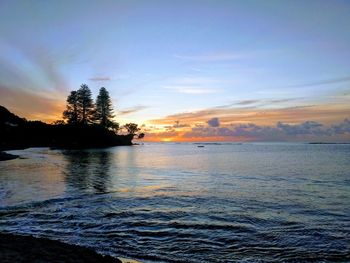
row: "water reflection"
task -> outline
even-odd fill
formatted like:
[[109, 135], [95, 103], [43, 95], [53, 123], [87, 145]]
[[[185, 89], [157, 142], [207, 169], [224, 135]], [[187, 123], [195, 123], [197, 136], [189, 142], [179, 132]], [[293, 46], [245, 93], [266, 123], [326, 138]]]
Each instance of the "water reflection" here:
[[86, 192], [99, 193], [103, 193], [107, 192], [110, 185], [111, 178], [110, 177], [110, 172], [112, 160], [112, 152], [105, 150], [87, 151], [79, 150], [77, 151], [64, 151], [63, 155], [67, 163], [65, 168], [63, 172], [65, 177], [65, 180], [67, 184], [67, 191], [73, 191], [80, 190]]
[[148, 262], [152, 259], [156, 262], [307, 262], [331, 262], [349, 260], [349, 193], [350, 145], [320, 145], [286, 144], [206, 145], [202, 150], [191, 144], [150, 144], [144, 147], [118, 147], [98, 150], [72, 151], [30, 149], [16, 153], [27, 158], [0, 163], [0, 229], [5, 232], [42, 236], [96, 249], [103, 253], [118, 256], [126, 256]]

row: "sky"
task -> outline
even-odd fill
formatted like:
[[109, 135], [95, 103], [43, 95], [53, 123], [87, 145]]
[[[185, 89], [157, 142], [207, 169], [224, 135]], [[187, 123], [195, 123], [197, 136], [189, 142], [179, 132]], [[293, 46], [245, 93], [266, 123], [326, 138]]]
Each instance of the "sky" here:
[[350, 2], [337, 0], [329, 1], [273, 1], [209, 1], [203, 0], [155, 1], [131, 0], [117, 1], [13, 1], [1, 0], [0, 5], [0, 104], [18, 115], [34, 120], [42, 120], [49, 123], [62, 117], [67, 95], [85, 82], [96, 96], [100, 87], [106, 87], [112, 97], [116, 119], [121, 124], [132, 122], [138, 123], [146, 134], [145, 140], [154, 141], [350, 141]]

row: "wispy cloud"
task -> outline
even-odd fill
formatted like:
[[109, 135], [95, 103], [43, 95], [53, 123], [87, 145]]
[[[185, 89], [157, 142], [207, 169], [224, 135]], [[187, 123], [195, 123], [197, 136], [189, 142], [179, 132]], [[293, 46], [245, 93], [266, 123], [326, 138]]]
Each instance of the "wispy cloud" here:
[[[26, 46], [20, 43], [12, 43], [0, 42], [0, 84], [13, 87], [11, 88], [24, 88], [32, 90], [46, 89], [57, 92], [64, 92], [68, 89], [67, 82], [61, 71], [62, 58], [55, 56], [55, 54], [44, 47], [30, 46]], [[62, 53], [62, 57], [66, 56]]]
[[183, 85], [185, 86], [166, 86], [163, 88], [167, 89], [172, 90], [179, 93], [190, 94], [206, 94], [217, 93], [221, 91], [219, 89], [207, 88], [206, 88], [194, 86], [189, 86]]
[[241, 100], [243, 101], [236, 102], [235, 105], [248, 105], [255, 104], [259, 102], [261, 102], [261, 100]]
[[225, 52], [213, 52], [215, 53], [211, 53], [196, 55], [192, 55], [174, 54], [174, 57], [182, 60], [195, 61], [204, 62], [225, 61], [230, 61], [242, 59], [249, 57], [250, 57], [250, 55], [246, 53]]
[[261, 125], [269, 125], [275, 122], [281, 121], [289, 123], [296, 123], [306, 121], [311, 119], [317, 121], [321, 121], [327, 123], [331, 123], [337, 120], [348, 118], [350, 115], [350, 109], [347, 104], [327, 104], [323, 105], [309, 105], [288, 107], [276, 108], [248, 108], [250, 107], [236, 108], [232, 107], [226, 108], [210, 108], [191, 112], [187, 112], [170, 115], [160, 119], [156, 119], [148, 121], [150, 123], [164, 125], [170, 125], [178, 120], [185, 123], [206, 123], [208, 119], [216, 118], [220, 118], [222, 124], [235, 123], [247, 123], [249, 122]]
[[89, 78], [90, 81], [99, 82], [110, 81], [111, 79], [110, 77], [106, 77], [100, 76], [102, 77], [95, 77]]
[[217, 86], [220, 82], [219, 80], [211, 78], [201, 77], [181, 77], [183, 78], [178, 78], [168, 81], [173, 84], [171, 84], [163, 86], [163, 88], [171, 90], [179, 93], [192, 94], [205, 94], [218, 93], [222, 91], [221, 89], [217, 88], [213, 88], [213, 86]]
[[288, 99], [260, 99], [242, 100], [233, 102], [228, 104], [216, 106], [215, 108], [218, 109], [241, 108], [250, 109], [256, 108], [260, 108], [266, 106], [284, 105], [287, 103], [295, 101], [299, 99], [299, 100], [302, 98], [290, 98]]
[[260, 57], [270, 56], [274, 54], [284, 53], [286, 50], [276, 49], [269, 49], [271, 50], [265, 49], [267, 50], [243, 50], [239, 51], [225, 50], [220, 50], [198, 54], [173, 54], [173, 58], [174, 57], [181, 60], [192, 62], [225, 62], [236, 61], [244, 59], [250, 59]]
[[332, 79], [320, 80], [312, 82], [309, 82], [298, 84], [285, 86], [288, 87], [308, 87], [324, 85], [333, 84], [348, 82], [350, 82], [350, 76], [345, 76], [347, 77], [334, 78]]
[[140, 105], [138, 106], [136, 106], [122, 110], [118, 111], [118, 115], [126, 115], [138, 112], [143, 110], [149, 108], [148, 106]]
[[38, 119], [49, 122], [61, 117], [62, 112], [64, 108], [65, 97], [69, 89], [67, 82], [61, 71], [61, 66], [66, 62], [67, 53], [58, 58], [53, 52], [48, 50], [44, 47], [25, 45], [21, 43], [7, 43], [0, 40], [0, 104], [5, 106], [19, 115], [31, 119]]
[[224, 81], [216, 79], [215, 78], [203, 77], [183, 77], [181, 78], [177, 78], [173, 80], [176, 84], [177, 83], [185, 85], [209, 85], [221, 83]]

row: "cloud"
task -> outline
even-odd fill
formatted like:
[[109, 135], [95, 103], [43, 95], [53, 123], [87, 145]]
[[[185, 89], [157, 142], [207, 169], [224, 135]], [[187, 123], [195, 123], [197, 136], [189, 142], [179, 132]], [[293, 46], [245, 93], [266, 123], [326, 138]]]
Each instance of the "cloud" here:
[[277, 128], [285, 134], [294, 136], [297, 135], [325, 135], [329, 134], [329, 130], [328, 129], [324, 129], [323, 124], [313, 121], [307, 121], [303, 123], [298, 125], [291, 125], [280, 122], [277, 123]]
[[150, 107], [147, 106], [139, 105], [140, 106], [136, 106], [129, 108], [128, 108], [124, 110], [118, 111], [118, 115], [126, 115], [141, 111]]
[[[171, 140], [184, 141], [209, 141], [213, 140], [254, 141], [350, 141], [350, 120], [346, 119], [338, 123], [330, 123], [326, 124], [323, 122], [311, 120], [307, 120], [296, 123], [288, 123], [284, 121], [277, 121], [273, 124], [259, 124], [251, 122], [242, 123], [242, 120], [238, 123], [233, 122], [229, 123], [228, 121], [222, 123], [220, 117], [212, 117], [200, 123], [195, 117], [191, 123], [188, 118], [181, 121], [187, 120], [187, 124], [183, 126], [180, 124], [180, 120], [176, 120], [175, 125], [159, 126], [163, 128], [156, 130], [151, 128], [152, 140], [156, 140], [158, 132], [160, 135], [159, 139], [172, 137]], [[289, 108], [288, 111], [299, 110], [306, 110], [302, 107]], [[261, 118], [265, 118], [263, 113]], [[169, 133], [165, 137], [164, 133]], [[209, 112], [203, 115], [209, 115]], [[278, 114], [278, 117], [284, 115]], [[183, 128], [179, 130], [175, 128]], [[273, 113], [266, 113], [268, 115]]]
[[221, 62], [236, 61], [244, 59], [249, 59], [258, 57], [262, 56], [264, 57], [278, 54], [286, 51], [282, 50], [274, 50], [249, 50], [237, 52], [232, 51], [228, 50], [222, 50], [211, 52], [204, 53], [200, 54], [174, 54], [173, 57], [181, 60], [193, 62]]
[[34, 90], [43, 89], [59, 92], [64, 92], [68, 90], [67, 82], [61, 71], [61, 66], [63, 63], [67, 54], [63, 54], [59, 57], [54, 53], [43, 47], [24, 45], [20, 43], [10, 43], [0, 42], [0, 84], [3, 85], [10, 86], [13, 88], [22, 88]]
[[260, 126], [253, 124], [243, 124], [233, 127], [195, 127], [190, 131], [184, 134], [184, 137], [188, 138], [199, 137], [228, 137], [237, 138], [260, 139], [262, 138], [270, 140], [271, 138], [275, 138], [279, 135], [277, 130], [271, 127], [267, 126]]
[[221, 92], [221, 89], [213, 88], [213, 85], [217, 85], [223, 81], [211, 78], [199, 77], [185, 77], [183, 78], [177, 78], [170, 80], [172, 84], [169, 84], [162, 87], [179, 93], [192, 94], [208, 94]]
[[331, 129], [330, 127], [331, 133], [339, 134], [343, 134], [350, 133], [350, 121], [349, 119], [345, 119], [342, 123], [336, 125], [332, 125]]
[[230, 61], [242, 59], [249, 57], [250, 57], [250, 55], [242, 53], [226, 52], [213, 52], [215, 53], [210, 53], [198, 55], [185, 55], [175, 54], [174, 57], [183, 60], [194, 61], [205, 62], [224, 61]]
[[248, 108], [252, 109], [253, 108], [257, 108], [265, 106], [273, 106], [276, 104], [281, 104], [290, 102], [295, 101], [298, 99], [296, 98], [289, 98], [287, 99], [256, 99], [246, 100], [236, 101], [229, 104], [217, 106], [214, 108], [219, 109], [226, 109], [235, 107], [235, 108], [239, 107], [240, 108]]
[[266, 103], [274, 104], [276, 103], [280, 103], [289, 102], [297, 100], [297, 98], [289, 98], [285, 99], [279, 99], [267, 100]]
[[248, 105], [255, 104], [261, 101], [262, 100], [244, 100], [240, 101], [234, 104], [239, 105]]
[[219, 127], [220, 125], [219, 119], [215, 117], [207, 121], [208, 125], [211, 127]]
[[263, 108], [255, 107], [235, 107], [227, 105], [227, 106], [219, 108], [217, 107], [204, 109], [196, 111], [186, 112], [169, 115], [163, 118], [150, 120], [148, 122], [153, 124], [162, 125], [172, 125], [175, 121], [179, 121], [190, 124], [201, 123], [205, 123], [210, 119], [219, 117], [221, 125], [227, 125], [231, 123], [254, 123], [258, 125], [269, 125], [280, 121], [286, 123], [299, 123], [312, 120], [328, 124], [334, 123], [335, 120], [341, 120], [350, 117], [350, 109], [347, 103], [340, 103], [336, 104], [310, 105], [277, 108], [275, 104], [270, 107], [266, 106]]
[[270, 140], [271, 141], [303, 139], [322, 138], [331, 138], [339, 135], [350, 134], [350, 121], [347, 119], [338, 124], [328, 127], [320, 123], [313, 121], [308, 121], [298, 124], [293, 125], [280, 122], [273, 126], [269, 126], [257, 125], [252, 123], [233, 125], [230, 127], [210, 127], [198, 126], [194, 127], [183, 135], [186, 138], [220, 137], [226, 137], [239, 138], [262, 141]]
[[182, 85], [209, 85], [216, 84], [222, 82], [222, 80], [214, 79], [216, 78], [198, 77], [183, 77], [185, 78], [180, 78], [174, 79], [175, 82]]
[[0, 44], [0, 103], [18, 115], [31, 119], [38, 119], [49, 122], [61, 117], [62, 112], [65, 106], [65, 98], [69, 89], [67, 82], [62, 73], [62, 65], [70, 61], [70, 54], [63, 52], [59, 56], [54, 52], [44, 47], [16, 42], [9, 43], [2, 40]]
[[93, 77], [88, 79], [91, 81], [98, 82], [109, 81], [112, 79], [109, 77]]
[[190, 127], [190, 125], [188, 124], [180, 124], [180, 121], [175, 121], [175, 124], [171, 127], [176, 128], [181, 128]]
[[349, 82], [350, 80], [350, 76], [345, 76], [347, 77], [336, 78], [323, 80], [319, 80], [314, 82], [305, 83], [301, 84], [291, 85], [285, 86], [288, 87], [308, 87], [324, 85], [333, 84], [341, 83], [345, 82]]
[[163, 88], [169, 89], [175, 91], [179, 93], [190, 94], [207, 94], [216, 93], [220, 91], [221, 90], [210, 88], [204, 88], [196, 86], [166, 86]]

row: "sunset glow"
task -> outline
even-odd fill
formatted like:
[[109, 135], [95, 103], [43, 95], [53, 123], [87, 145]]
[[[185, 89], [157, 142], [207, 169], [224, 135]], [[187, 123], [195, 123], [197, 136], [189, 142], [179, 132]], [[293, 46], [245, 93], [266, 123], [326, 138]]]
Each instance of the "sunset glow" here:
[[18, 115], [34, 120], [42, 120], [50, 123], [62, 117], [67, 95], [85, 82], [96, 97], [99, 87], [107, 87], [113, 100], [116, 118], [121, 125], [130, 122], [138, 123], [146, 134], [145, 141], [311, 141], [350, 141], [350, 48], [350, 34], [346, 25], [350, 24], [350, 4], [345, 1], [311, 1], [305, 2], [289, 1], [193, 1], [75, 1], [66, 6], [60, 2], [20, 1], [1, 1], [0, 8], [0, 96], [0, 103]]

